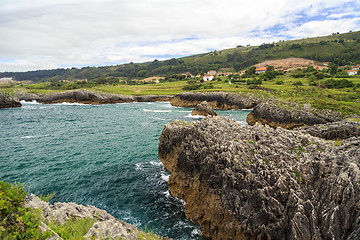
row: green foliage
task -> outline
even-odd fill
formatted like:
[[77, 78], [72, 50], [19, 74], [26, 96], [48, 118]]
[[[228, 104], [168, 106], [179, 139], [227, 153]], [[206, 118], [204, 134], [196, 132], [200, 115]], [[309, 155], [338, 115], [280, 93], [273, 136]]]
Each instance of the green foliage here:
[[331, 79], [329, 79], [324, 82], [326, 88], [338, 88], [336, 89], [345, 88], [350, 88], [355, 86], [353, 82], [346, 79], [337, 80]]
[[284, 83], [284, 81], [280, 80], [276, 82], [276, 85], [283, 85]]
[[262, 84], [262, 80], [259, 78], [255, 78], [247, 80], [247, 85], [258, 85]]
[[52, 222], [48, 224], [49, 227], [61, 237], [64, 239], [79, 240], [83, 239], [83, 237], [97, 220], [96, 219], [88, 218], [80, 218], [78, 219], [72, 219], [68, 221], [61, 225], [57, 225], [53, 223]]
[[55, 196], [56, 192], [52, 192], [54, 193], [44, 194], [46, 195], [40, 195], [38, 196], [42, 201], [47, 202], [48, 202]]
[[303, 86], [303, 83], [301, 81], [297, 81], [292, 84], [295, 86]]
[[25, 208], [24, 203], [24, 199], [27, 194], [24, 188], [23, 184], [16, 184], [14, 185], [0, 181], [0, 239], [45, 239], [52, 234], [47, 232], [43, 234], [40, 231], [39, 227], [41, 219], [39, 212], [32, 211], [30, 208]]

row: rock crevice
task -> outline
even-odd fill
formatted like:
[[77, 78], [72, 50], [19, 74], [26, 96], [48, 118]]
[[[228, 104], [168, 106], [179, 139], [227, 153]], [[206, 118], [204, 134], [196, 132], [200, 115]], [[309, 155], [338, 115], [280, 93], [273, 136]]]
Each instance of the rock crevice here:
[[201, 225], [203, 239], [353, 239], [360, 238], [360, 161], [360, 137], [354, 137], [344, 140], [339, 147], [333, 142], [315, 137], [303, 132], [269, 127], [258, 124], [243, 127], [234, 121], [218, 117], [209, 117], [203, 120], [188, 124], [178, 121], [166, 125], [160, 137], [159, 156], [165, 167], [170, 171], [169, 186], [171, 194], [185, 200], [186, 217]]

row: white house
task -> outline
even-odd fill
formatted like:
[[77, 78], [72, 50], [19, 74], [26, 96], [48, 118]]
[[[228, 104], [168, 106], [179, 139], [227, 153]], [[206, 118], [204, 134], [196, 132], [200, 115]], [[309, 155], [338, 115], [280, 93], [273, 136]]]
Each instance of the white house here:
[[347, 72], [349, 76], [353, 76], [357, 74], [357, 71], [355, 70], [347, 70]]
[[209, 81], [213, 80], [214, 76], [210, 75], [204, 75], [203, 80], [205, 81]]
[[215, 76], [217, 72], [215, 70], [211, 70], [207, 72], [207, 75], [210, 75]]

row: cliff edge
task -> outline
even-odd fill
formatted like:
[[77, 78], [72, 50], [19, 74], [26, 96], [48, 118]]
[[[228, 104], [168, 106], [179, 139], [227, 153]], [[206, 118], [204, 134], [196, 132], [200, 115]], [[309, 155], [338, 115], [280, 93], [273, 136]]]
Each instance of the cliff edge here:
[[175, 121], [165, 126], [159, 139], [159, 156], [165, 167], [171, 174], [168, 184], [171, 194], [186, 201], [185, 213], [188, 218], [201, 226], [203, 239], [360, 239], [360, 157], [360, 137], [352, 137], [345, 140], [337, 147], [334, 142], [318, 138], [303, 132], [265, 126], [258, 124], [244, 127], [234, 121], [219, 117], [209, 117], [199, 122], [187, 123]]
[[21, 107], [21, 104], [18, 98], [9, 94], [5, 92], [0, 92], [0, 108], [6, 108], [17, 107]]

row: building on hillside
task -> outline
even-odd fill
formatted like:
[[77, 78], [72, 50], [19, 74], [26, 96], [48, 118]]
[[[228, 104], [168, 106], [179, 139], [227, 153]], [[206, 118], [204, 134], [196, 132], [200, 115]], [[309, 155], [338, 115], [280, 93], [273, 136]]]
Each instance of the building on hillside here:
[[212, 81], [214, 77], [213, 75], [204, 75], [203, 80], [206, 81]]
[[314, 66], [313, 65], [314, 69], [319, 70], [328, 69], [328, 67], [326, 66]]
[[210, 75], [215, 76], [217, 72], [218, 71], [212, 70], [211, 70], [207, 72], [207, 75]]
[[225, 71], [224, 76], [228, 76], [234, 73], [230, 72], [226, 72]]
[[265, 73], [266, 71], [266, 67], [261, 67], [263, 68], [256, 68], [255, 71], [256, 74], [259, 74], [263, 72]]
[[357, 74], [357, 71], [355, 70], [347, 70], [347, 72], [349, 76], [353, 76]]
[[358, 64], [357, 66], [352, 66], [352, 69], [350, 70], [357, 70], [357, 72], [360, 68]]

